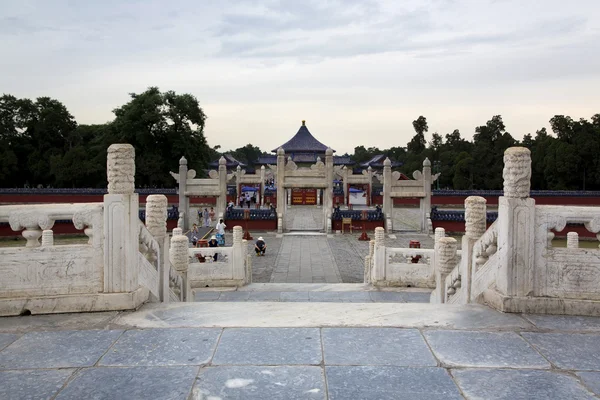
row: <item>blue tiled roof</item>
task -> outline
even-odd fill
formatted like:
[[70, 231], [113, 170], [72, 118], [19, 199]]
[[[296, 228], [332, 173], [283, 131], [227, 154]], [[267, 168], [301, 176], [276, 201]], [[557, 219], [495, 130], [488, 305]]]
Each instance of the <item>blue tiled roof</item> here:
[[[246, 164], [237, 160], [232, 155], [228, 154], [223, 154], [223, 156], [226, 160], [227, 161], [226, 166], [228, 169], [237, 168], [238, 165], [243, 168], [246, 167]], [[208, 164], [210, 165], [209, 166], [214, 168], [218, 168], [219, 164], [219, 159], [218, 159]]]
[[[312, 135], [307, 128], [303, 120], [302, 125], [294, 137], [279, 147], [283, 148], [286, 153], [302, 152], [307, 153], [324, 153], [328, 147], [320, 142], [315, 138]], [[271, 151], [276, 152], [278, 148]]]
[[[380, 154], [373, 157], [369, 160], [360, 164], [360, 166], [366, 168], [370, 166], [373, 168], [383, 168], [383, 162], [385, 161], [386, 155], [384, 154]], [[401, 162], [393, 161], [392, 159], [391, 165], [394, 169], [394, 167], [399, 167], [403, 165], [403, 163]]]
[[351, 158], [350, 156], [333, 156], [333, 161], [334, 165], [353, 165], [354, 163]]
[[[292, 158], [294, 162], [308, 163], [308, 162], [312, 163], [316, 162], [317, 157], [321, 157], [321, 161], [325, 162], [324, 154], [307, 154], [294, 154]], [[257, 165], [265, 165], [269, 164], [274, 165], [277, 163], [277, 156], [274, 155], [270, 156], [263, 156], [258, 158], [255, 163]], [[333, 156], [333, 161], [334, 165], [351, 165], [355, 163], [352, 161], [350, 156]]]

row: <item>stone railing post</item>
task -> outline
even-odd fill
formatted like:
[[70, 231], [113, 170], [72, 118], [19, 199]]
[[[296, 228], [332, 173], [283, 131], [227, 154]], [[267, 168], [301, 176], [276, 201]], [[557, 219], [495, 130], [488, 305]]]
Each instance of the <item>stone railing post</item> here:
[[264, 198], [265, 188], [266, 170], [264, 165], [262, 165], [260, 171], [260, 177], [261, 181], [260, 190], [260, 205], [263, 206], [265, 202]]
[[[178, 208], [179, 214], [189, 218], [189, 201], [187, 195], [186, 197], [187, 183], [188, 167], [186, 158], [182, 156], [179, 162], [179, 178], [178, 197], [179, 203]], [[182, 222], [182, 229], [187, 230], [189, 225], [185, 218]]]
[[429, 159], [425, 158], [423, 165], [423, 169], [422, 173], [423, 179], [423, 190], [426, 196], [422, 198], [420, 202], [421, 233], [428, 233], [427, 214], [431, 212], [431, 194], [432, 192], [431, 187], [432, 183], [431, 168], [431, 163]]
[[385, 230], [380, 227], [375, 228], [375, 233], [374, 248], [372, 262], [373, 263], [371, 280], [373, 284], [384, 283], [385, 279], [386, 256], [385, 239]]
[[530, 149], [522, 147], [511, 147], [505, 151], [503, 175], [504, 181], [504, 195], [499, 198], [498, 215], [498, 257], [499, 261], [496, 288], [500, 295], [512, 297], [521, 297], [533, 295], [534, 270], [535, 200], [529, 197], [530, 191], [531, 165]]
[[393, 207], [391, 195], [392, 182], [391, 165], [391, 161], [388, 157], [384, 160], [383, 175], [383, 210], [386, 221], [386, 228], [388, 229], [388, 233], [392, 234], [393, 226]]
[[189, 302], [193, 301], [188, 275], [189, 265], [189, 245], [188, 238], [181, 234], [176, 234], [175, 230], [170, 242], [170, 262], [173, 267], [182, 278], [183, 282], [183, 286], [182, 301]]
[[327, 186], [324, 190], [323, 197], [323, 231], [327, 233], [331, 233], [330, 222], [330, 218], [327, 217], [332, 213], [333, 205], [333, 180], [334, 178], [333, 151], [331, 148], [327, 148], [325, 154], [325, 164], [326, 170], [325, 177]]
[[44, 247], [52, 247], [54, 244], [53, 235], [53, 231], [51, 230], [43, 230], [42, 233], [42, 239], [41, 246]]
[[167, 215], [168, 201], [166, 195], [149, 195], [146, 200], [146, 226], [159, 245], [160, 250], [159, 267], [159, 273], [160, 281], [159, 285], [160, 295], [160, 300], [164, 302], [169, 302], [169, 248], [167, 232]]
[[445, 283], [447, 277], [456, 266], [457, 262], [456, 258], [457, 256], [457, 243], [456, 239], [449, 237], [443, 237], [438, 240], [436, 251], [437, 270], [436, 271], [436, 282], [441, 283], [436, 288], [436, 298], [439, 303], [446, 303], [447, 295], [447, 289]]
[[364, 283], [369, 284], [373, 283], [372, 282], [372, 271], [374, 254], [375, 244], [375, 240], [371, 240], [369, 243], [369, 252], [365, 258]]
[[138, 289], [139, 209], [139, 201], [138, 194], [134, 193], [135, 153], [133, 146], [126, 144], [113, 144], [108, 149], [107, 166], [108, 188], [108, 194], [104, 195], [104, 291], [109, 293], [120, 292], [131, 292]]
[[277, 198], [278, 228], [278, 233], [282, 233], [285, 228], [284, 225], [284, 218], [282, 218], [286, 205], [285, 190], [284, 186], [285, 170], [285, 151], [280, 147], [277, 151], [277, 176], [276, 180]]
[[216, 213], [220, 218], [224, 215], [226, 211], [227, 201], [227, 176], [226, 159], [222, 156], [219, 160], [218, 174], [219, 176], [219, 195], [217, 199], [216, 206]]
[[432, 292], [431, 301], [433, 303], [440, 303], [441, 301], [443, 282], [440, 281], [441, 277], [439, 273], [438, 258], [437, 253], [438, 255], [439, 240], [445, 236], [445, 229], [440, 227], [435, 229], [434, 238], [434, 253], [432, 263], [433, 267], [433, 271], [436, 282], [435, 290]]
[[243, 231], [242, 226], [233, 226], [233, 243], [232, 247], [233, 277], [234, 280], [246, 281], [245, 270], [245, 256], [247, 252], [244, 248]]
[[[567, 248], [572, 249], [577, 249], [579, 246], [579, 242], [578, 233], [576, 232], [568, 232], [567, 235]], [[43, 242], [42, 240], [42, 244], [43, 246]]]
[[465, 234], [462, 238], [461, 247], [461, 265], [460, 269], [461, 277], [461, 287], [467, 292], [465, 298], [469, 303], [471, 300], [471, 284], [476, 268], [473, 268], [472, 261], [475, 242], [486, 232], [487, 220], [486, 199], [478, 196], [471, 196], [466, 199], [464, 204], [465, 208]]

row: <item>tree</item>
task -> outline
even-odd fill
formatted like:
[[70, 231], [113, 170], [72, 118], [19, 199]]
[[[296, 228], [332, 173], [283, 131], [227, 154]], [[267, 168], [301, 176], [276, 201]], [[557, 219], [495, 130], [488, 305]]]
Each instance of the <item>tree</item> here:
[[177, 171], [179, 159], [183, 156], [187, 158], [189, 168], [199, 170], [206, 168], [210, 161], [211, 151], [203, 133], [206, 117], [194, 95], [186, 94], [179, 95], [172, 91], [161, 93], [157, 87], [152, 87], [140, 94], [132, 93], [130, 102], [114, 110], [116, 117], [112, 124], [105, 145], [120, 142], [132, 144], [136, 150], [136, 187], [174, 186], [174, 182], [168, 171]]
[[246, 146], [238, 148], [230, 153], [235, 158], [239, 161], [245, 163], [249, 166], [253, 166], [257, 159], [265, 153], [258, 147], [251, 144], [247, 144]]
[[428, 127], [426, 119], [424, 116], [419, 116], [419, 118], [412, 123], [416, 134], [407, 145], [407, 150], [412, 153], [416, 155], [421, 154], [425, 150], [426, 142], [424, 134], [428, 131]]

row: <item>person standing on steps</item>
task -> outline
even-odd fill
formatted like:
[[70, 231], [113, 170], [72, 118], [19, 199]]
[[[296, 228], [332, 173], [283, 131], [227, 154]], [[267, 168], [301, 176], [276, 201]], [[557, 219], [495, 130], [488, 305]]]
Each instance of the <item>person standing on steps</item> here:
[[203, 216], [203, 226], [206, 227], [210, 227], [210, 219], [209, 212], [207, 208], [205, 208], [202, 214]]
[[217, 232], [216, 234], [216, 238], [219, 246], [225, 246], [225, 241], [224, 237], [225, 231], [226, 226], [222, 218], [218, 223], [215, 228]]
[[213, 207], [211, 207], [209, 212], [209, 216], [210, 222], [209, 226], [212, 226], [212, 224], [215, 218], [215, 212]]

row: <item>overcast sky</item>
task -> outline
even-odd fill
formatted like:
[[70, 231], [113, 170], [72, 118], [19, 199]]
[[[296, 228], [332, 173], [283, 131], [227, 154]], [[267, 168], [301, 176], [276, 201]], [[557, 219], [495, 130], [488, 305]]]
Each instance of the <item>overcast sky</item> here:
[[509, 132], [518, 139], [546, 125], [555, 113], [587, 118], [600, 111], [600, 0], [328, 0], [252, 1], [202, 0], [116, 1], [0, 0], [0, 92], [28, 98], [48, 96], [61, 100], [80, 123], [102, 123], [113, 119], [112, 110], [128, 101], [128, 92], [140, 92], [151, 86], [195, 95], [208, 117], [205, 133], [209, 144], [231, 149], [252, 143], [268, 151], [287, 141], [298, 129], [303, 119], [315, 137], [341, 154], [359, 145], [380, 147], [404, 146], [414, 134], [411, 122], [420, 115], [426, 115], [431, 132], [447, 133], [459, 128], [464, 137], [472, 138], [474, 128], [501, 113]]

